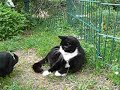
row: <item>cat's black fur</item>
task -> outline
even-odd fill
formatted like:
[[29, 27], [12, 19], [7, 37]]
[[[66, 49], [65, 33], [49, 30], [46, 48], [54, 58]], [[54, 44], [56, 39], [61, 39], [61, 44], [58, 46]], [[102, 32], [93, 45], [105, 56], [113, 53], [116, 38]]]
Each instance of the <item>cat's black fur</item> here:
[[5, 77], [5, 76], [10, 74], [13, 70], [14, 66], [18, 61], [18, 56], [16, 54], [12, 53], [13, 54], [12, 56], [10, 52], [0, 52], [0, 77]]
[[75, 37], [71, 36], [60, 36], [58, 37], [62, 40], [61, 41], [60, 45], [53, 48], [51, 50], [44, 59], [38, 62], [33, 65], [33, 70], [38, 73], [42, 73], [43, 69], [41, 68], [43, 63], [48, 62], [50, 65], [50, 69], [47, 71], [52, 72], [57, 71], [61, 74], [67, 73], [68, 69], [69, 68], [65, 68], [66, 62], [63, 57], [63, 56], [59, 51], [61, 45], [62, 47], [65, 52], [72, 53], [76, 50], [77, 47], [78, 51], [78, 54], [74, 57], [69, 60], [69, 66], [70, 64], [69, 71], [69, 72], [73, 73], [79, 71], [82, 67], [86, 61], [85, 60], [85, 53], [82, 47], [81, 47], [79, 42]]

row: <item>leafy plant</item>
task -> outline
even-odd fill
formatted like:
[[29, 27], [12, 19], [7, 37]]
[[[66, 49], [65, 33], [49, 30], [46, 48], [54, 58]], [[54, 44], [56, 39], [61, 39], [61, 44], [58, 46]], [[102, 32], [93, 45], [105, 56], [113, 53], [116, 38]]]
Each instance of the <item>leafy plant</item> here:
[[15, 36], [19, 34], [25, 29], [26, 25], [26, 21], [27, 21], [25, 16], [24, 15], [17, 12], [9, 8], [4, 7], [1, 3], [0, 5], [0, 40], [8, 39], [9, 38], [13, 38], [11, 37]]

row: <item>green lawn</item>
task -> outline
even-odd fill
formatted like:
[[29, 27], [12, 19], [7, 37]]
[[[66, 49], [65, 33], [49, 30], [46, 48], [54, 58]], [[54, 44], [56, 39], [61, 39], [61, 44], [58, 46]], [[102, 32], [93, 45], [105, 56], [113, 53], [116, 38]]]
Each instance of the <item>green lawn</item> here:
[[[73, 36], [78, 35], [78, 31], [68, 26], [67, 24], [63, 23], [57, 23], [58, 27], [57, 25], [56, 28], [43, 27], [45, 26], [40, 25], [37, 27], [32, 30], [34, 31], [29, 31], [25, 32], [30, 34], [29, 35], [27, 34], [17, 36], [10, 40], [2, 41], [0, 43], [0, 51], [7, 51], [12, 50], [20, 57], [19, 60], [18, 64], [15, 67], [13, 73], [9, 74], [11, 75], [4, 78], [0, 78], [0, 90], [119, 90], [119, 87], [114, 85], [111, 80], [110, 80], [106, 77], [108, 73], [104, 69], [102, 72], [98, 71], [95, 70], [94, 66], [92, 66], [88, 64], [86, 66], [82, 71], [71, 75], [67, 75], [66, 77], [55, 77], [53, 74], [47, 77], [44, 77], [40, 74], [36, 74], [31, 68], [34, 62], [39, 61], [39, 60], [46, 55], [51, 48], [57, 45], [59, 45], [60, 41], [58, 37], [60, 35], [71, 35]], [[90, 48], [86, 48], [87, 56], [88, 60], [93, 59], [93, 56], [92, 59], [89, 55], [91, 49]], [[82, 41], [80, 41], [82, 46], [84, 46], [84, 42]], [[47, 68], [47, 66], [44, 67]]]

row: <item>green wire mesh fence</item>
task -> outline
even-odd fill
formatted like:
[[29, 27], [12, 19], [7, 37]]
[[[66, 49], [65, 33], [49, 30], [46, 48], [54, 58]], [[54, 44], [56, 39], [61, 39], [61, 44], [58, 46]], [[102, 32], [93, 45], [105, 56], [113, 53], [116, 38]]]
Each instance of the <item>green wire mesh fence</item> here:
[[[120, 4], [105, 3], [101, 3], [101, 1], [93, 0], [67, 0], [67, 9], [68, 19], [67, 17], [68, 23], [72, 26], [76, 28], [79, 28], [80, 34], [80, 38], [84, 39], [86, 43], [93, 45], [93, 49], [95, 52], [96, 62], [102, 61], [103, 66], [110, 65], [115, 62], [116, 64], [120, 64], [120, 9], [119, 11]], [[94, 56], [93, 52], [92, 53]]]

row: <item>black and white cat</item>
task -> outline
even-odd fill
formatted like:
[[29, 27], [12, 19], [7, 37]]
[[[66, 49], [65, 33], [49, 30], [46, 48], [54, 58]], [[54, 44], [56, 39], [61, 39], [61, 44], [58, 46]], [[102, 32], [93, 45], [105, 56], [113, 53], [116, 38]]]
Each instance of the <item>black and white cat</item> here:
[[[79, 71], [85, 63], [85, 53], [82, 47], [81, 47], [79, 42], [75, 37], [71, 36], [60, 36], [58, 37], [62, 40], [61, 41], [60, 45], [53, 48], [51, 50], [44, 59], [38, 62], [33, 65], [33, 70], [38, 73], [42, 73], [43, 76], [47, 76], [48, 75], [52, 72], [55, 72], [55, 75], [58, 76], [65, 76], [68, 72], [73, 73]], [[45, 71], [43, 71], [42, 67], [41, 69], [43, 63], [44, 64], [46, 62], [48, 62], [50, 65], [50, 69], [49, 69]]]

